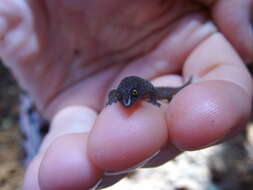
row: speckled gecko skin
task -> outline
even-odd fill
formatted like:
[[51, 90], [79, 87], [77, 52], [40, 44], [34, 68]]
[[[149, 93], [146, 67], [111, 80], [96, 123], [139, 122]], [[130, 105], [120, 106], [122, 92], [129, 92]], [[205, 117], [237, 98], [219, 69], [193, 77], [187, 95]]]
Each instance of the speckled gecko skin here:
[[114, 103], [120, 102], [124, 107], [129, 107], [133, 105], [138, 100], [145, 100], [150, 103], [156, 106], [160, 107], [161, 104], [157, 101], [160, 100], [168, 100], [169, 103], [174, 95], [182, 89], [190, 84], [192, 80], [192, 76], [186, 83], [179, 87], [155, 87], [148, 81], [144, 79], [137, 76], [128, 76], [121, 81], [117, 89], [113, 89], [109, 92], [108, 99], [106, 105], [110, 105]]

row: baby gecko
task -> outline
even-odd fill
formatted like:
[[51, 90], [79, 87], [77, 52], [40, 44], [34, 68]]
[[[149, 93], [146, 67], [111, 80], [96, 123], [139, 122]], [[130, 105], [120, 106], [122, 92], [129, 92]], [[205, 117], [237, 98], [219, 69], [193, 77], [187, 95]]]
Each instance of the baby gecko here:
[[161, 104], [156, 101], [160, 100], [168, 100], [169, 103], [174, 95], [182, 89], [191, 83], [192, 79], [192, 77], [190, 77], [190, 78], [186, 83], [179, 87], [156, 87], [148, 81], [144, 79], [137, 76], [128, 76], [121, 81], [117, 89], [113, 89], [109, 92], [107, 105], [111, 105], [113, 103], [119, 102], [125, 107], [129, 107], [133, 105], [137, 100], [141, 99], [145, 99], [150, 103], [156, 106], [160, 107]]

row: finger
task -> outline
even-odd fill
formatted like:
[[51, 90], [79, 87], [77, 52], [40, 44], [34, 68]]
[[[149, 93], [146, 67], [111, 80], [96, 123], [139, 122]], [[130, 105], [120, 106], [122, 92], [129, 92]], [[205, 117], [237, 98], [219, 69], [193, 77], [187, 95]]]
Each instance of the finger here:
[[213, 15], [216, 23], [221, 31], [229, 40], [244, 59], [248, 62], [253, 62], [253, 37], [252, 16], [253, 0], [229, 0], [231, 1], [224, 0], [220, 0], [214, 5], [214, 9]]
[[239, 133], [240, 130], [244, 128], [250, 113], [251, 108], [252, 86], [252, 79], [242, 61], [227, 41], [219, 34], [215, 34], [198, 46], [189, 57], [186, 61], [184, 72], [185, 76], [194, 75], [196, 83], [189, 86], [184, 89], [175, 96], [170, 105], [167, 112], [167, 118], [169, 134], [171, 140], [177, 147], [183, 150], [189, 150], [198, 149], [224, 140]]
[[14, 0], [3, 0], [0, 4], [0, 56], [8, 66], [13, 67], [12, 63], [19, 61], [24, 61], [24, 57], [33, 55], [38, 49], [38, 43], [33, 26], [32, 13], [27, 1], [22, 0], [18, 1]]
[[152, 159], [147, 163], [144, 166], [145, 168], [156, 167], [161, 165], [164, 164], [170, 160], [174, 159], [175, 157], [179, 155], [182, 151], [179, 150], [175, 145], [170, 142], [169, 141], [166, 145], [161, 148], [159, 154]]
[[[144, 165], [145, 168], [154, 167], [160, 166], [161, 165], [165, 163], [174, 158], [182, 152], [173, 144], [170, 142], [170, 138], [167, 143], [162, 147], [161, 148], [158, 154], [155, 156]], [[169, 86], [173, 87], [173, 86], [177, 87], [182, 85], [183, 84], [182, 77], [181, 77], [177, 75], [166, 75], [155, 78], [151, 81], [154, 86]], [[165, 110], [168, 106], [168, 104], [166, 103], [164, 104], [162, 103], [165, 108]]]
[[110, 175], [110, 176], [105, 175], [103, 176], [100, 184], [99, 184], [97, 189], [101, 189], [111, 186], [116, 183], [122, 179], [127, 176], [127, 173], [123, 173], [125, 174], [113, 175], [114, 176]]
[[79, 106], [73, 106], [65, 109], [58, 113], [53, 120], [49, 134], [44, 141], [40, 151], [35, 160], [31, 164], [27, 170], [24, 185], [24, 189], [41, 189], [45, 190], [56, 189], [87, 189], [93, 186], [101, 178], [101, 171], [95, 167], [89, 159], [86, 153], [86, 141], [88, 132], [93, 125], [96, 118], [96, 113], [90, 109]]
[[24, 181], [22, 189], [25, 190], [41, 190], [40, 186], [39, 188], [38, 176], [40, 164], [42, 159], [42, 155], [39, 155], [35, 157], [27, 169], [26, 172], [24, 179]]
[[88, 153], [93, 163], [106, 172], [117, 172], [131, 167], [135, 165], [156, 153], [165, 143], [167, 140], [167, 132], [164, 114], [160, 109], [149, 104], [143, 103], [132, 107], [128, 109], [124, 109], [120, 104], [116, 104], [106, 107], [99, 116], [89, 136], [88, 143]]
[[99, 180], [101, 176], [101, 170], [100, 170], [93, 166], [86, 154], [86, 143], [87, 135], [79, 134], [74, 134], [70, 135], [66, 135], [59, 138], [52, 143], [44, 157], [41, 163], [39, 173], [39, 182], [41, 189], [45, 190], [66, 189], [74, 189], [79, 190], [87, 189], [95, 185]]

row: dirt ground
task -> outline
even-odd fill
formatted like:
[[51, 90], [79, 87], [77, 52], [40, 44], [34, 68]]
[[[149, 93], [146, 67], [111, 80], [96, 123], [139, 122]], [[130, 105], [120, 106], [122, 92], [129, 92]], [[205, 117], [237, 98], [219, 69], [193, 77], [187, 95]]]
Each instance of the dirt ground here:
[[22, 183], [23, 169], [20, 163], [20, 153], [21, 153], [19, 149], [17, 137], [18, 137], [17, 129], [14, 127], [12, 127], [8, 129], [0, 132], [0, 189], [3, 190], [16, 190], [20, 189], [21, 183]]
[[18, 121], [17, 117], [18, 113], [18, 98], [19, 90], [17, 86], [14, 81], [5, 69], [1, 65], [0, 70], [0, 190], [19, 190], [22, 182], [23, 170], [21, 163], [22, 153], [19, 146], [20, 138], [18, 130]]

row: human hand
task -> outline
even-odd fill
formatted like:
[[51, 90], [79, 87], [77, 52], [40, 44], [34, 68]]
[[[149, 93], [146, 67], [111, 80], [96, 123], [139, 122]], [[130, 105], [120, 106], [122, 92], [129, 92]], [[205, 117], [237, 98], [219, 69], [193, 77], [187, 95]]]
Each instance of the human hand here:
[[[5, 63], [13, 72], [22, 86], [32, 95], [40, 111], [51, 120], [51, 130], [42, 145], [41, 150], [28, 169], [25, 178], [24, 189], [40, 190], [49, 189], [88, 189], [99, 181], [104, 172], [117, 172], [132, 167], [155, 154], [154, 158], [145, 164], [149, 166], [157, 166], [169, 160], [184, 150], [194, 150], [224, 141], [239, 133], [247, 121], [251, 109], [252, 86], [251, 78], [242, 60], [237, 53], [217, 29], [214, 23], [216, 23], [246, 61], [252, 61], [252, 30], [248, 33], [250, 24], [245, 12], [250, 12], [250, 6], [238, 6], [238, 1], [230, 1], [228, 8], [221, 8], [229, 4], [224, 1], [217, 1], [215, 6], [211, 6], [211, 1], [199, 0], [199, 4], [194, 1], [136, 1], [132, 2], [117, 0], [98, 1], [94, 0], [52, 1], [3, 0], [0, 4], [1, 24], [0, 31], [1, 41], [1, 56]], [[177, 94], [169, 105], [165, 103], [160, 109], [144, 102], [125, 110], [118, 103], [104, 108], [108, 90], [117, 85], [122, 78], [129, 75], [137, 75], [150, 80], [157, 85], [179, 86], [182, 82], [181, 77], [175, 74], [182, 71], [184, 77], [194, 76], [195, 82]], [[116, 182], [122, 175], [106, 177], [103, 185], [110, 185]], [[239, 25], [235, 30], [230, 31], [235, 26], [231, 19], [229, 12], [235, 10]], [[214, 21], [210, 20], [206, 15], [213, 10]], [[253, 1], [239, 1], [249, 5]]]

